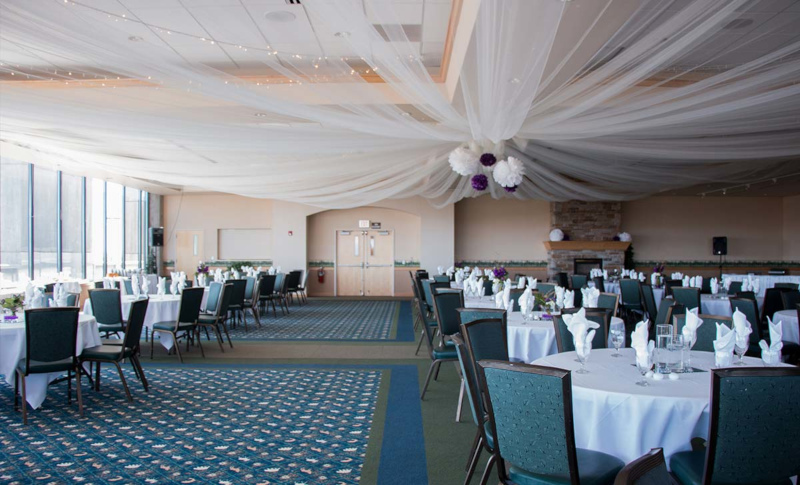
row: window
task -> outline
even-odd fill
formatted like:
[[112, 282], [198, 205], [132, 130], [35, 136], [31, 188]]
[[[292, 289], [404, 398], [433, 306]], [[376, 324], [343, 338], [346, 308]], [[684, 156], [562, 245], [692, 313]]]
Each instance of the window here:
[[140, 233], [139, 229], [140, 223], [139, 219], [140, 213], [140, 190], [132, 188], [125, 188], [125, 269], [132, 269], [140, 267]]
[[105, 246], [104, 233], [105, 229], [104, 216], [105, 181], [96, 179], [87, 180], [87, 212], [86, 216], [87, 232], [87, 279], [97, 280], [105, 276], [104, 259]]
[[58, 207], [57, 188], [57, 172], [45, 168], [34, 166], [33, 190], [34, 198], [33, 214], [34, 226], [34, 280], [52, 280], [57, 274], [58, 225], [57, 216]]
[[0, 215], [0, 288], [17, 286], [20, 281], [28, 276], [28, 164], [5, 158], [0, 158], [0, 207], [2, 211]]
[[83, 232], [82, 198], [83, 178], [78, 176], [62, 174], [61, 203], [62, 237], [62, 270], [73, 278], [83, 278], [83, 269], [82, 248], [81, 244]]
[[123, 201], [123, 187], [119, 184], [108, 182], [106, 190], [106, 231], [107, 271], [109, 272], [123, 268], [123, 246], [122, 235], [123, 227], [122, 223]]

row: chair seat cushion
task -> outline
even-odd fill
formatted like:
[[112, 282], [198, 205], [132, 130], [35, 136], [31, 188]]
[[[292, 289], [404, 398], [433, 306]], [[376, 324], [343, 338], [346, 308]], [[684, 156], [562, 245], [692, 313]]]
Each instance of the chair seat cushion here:
[[[671, 457], [669, 462], [671, 471], [679, 480], [682, 485], [702, 484], [705, 462], [705, 457], [706, 453], [703, 449], [702, 451], [688, 451], [676, 453]], [[787, 485], [793, 483], [788, 478], [784, 481], [772, 482], [761, 482], [752, 485]]]
[[105, 324], [98, 324], [98, 330], [101, 332], [122, 332], [124, 329], [122, 325], [120, 324], [107, 325]]
[[449, 349], [439, 348], [433, 350], [434, 359], [441, 360], [439, 359], [448, 360], [457, 360], [457, 354], [455, 348]]
[[[576, 450], [581, 485], [612, 484], [617, 474], [623, 468], [624, 463], [616, 457], [600, 452], [582, 449]], [[570, 478], [566, 476], [548, 476], [536, 474], [512, 465], [509, 470], [509, 476], [511, 481], [519, 485], [571, 484]]]
[[215, 315], [200, 315], [198, 319], [198, 323], [203, 324], [211, 324], [216, 323], [217, 319]]
[[103, 345], [107, 345], [120, 346], [124, 343], [122, 339], [101, 339], [101, 344]]
[[98, 360], [115, 361], [131, 354], [133, 351], [129, 348], [124, 347], [120, 345], [102, 345], [84, 349], [80, 356], [81, 360]]
[[67, 371], [74, 368], [73, 359], [70, 357], [65, 359], [56, 361], [46, 362], [31, 360], [30, 363], [30, 367], [26, 367], [27, 363], [25, 359], [20, 360], [17, 366], [24, 374], [46, 373], [53, 372]]
[[[160, 322], [154, 324], [153, 327], [154, 330], [164, 330], [171, 331], [175, 329], [175, 322]], [[179, 330], [187, 330], [193, 328], [195, 325], [192, 323], [181, 323], [177, 326]]]

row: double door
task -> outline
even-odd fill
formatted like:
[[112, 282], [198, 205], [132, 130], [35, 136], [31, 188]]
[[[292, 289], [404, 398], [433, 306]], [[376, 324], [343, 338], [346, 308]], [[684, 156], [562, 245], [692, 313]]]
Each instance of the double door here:
[[335, 290], [337, 296], [393, 296], [394, 270], [394, 236], [392, 231], [386, 230], [341, 230], [336, 232], [336, 286]]

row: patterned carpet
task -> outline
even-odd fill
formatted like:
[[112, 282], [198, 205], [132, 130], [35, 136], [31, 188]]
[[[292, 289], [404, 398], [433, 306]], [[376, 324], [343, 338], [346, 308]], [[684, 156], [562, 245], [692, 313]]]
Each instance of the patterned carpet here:
[[312, 299], [306, 304], [289, 306], [289, 315], [283, 315], [278, 308], [276, 318], [271, 311], [262, 315], [260, 329], [255, 323], [252, 317], [248, 317], [248, 332], [240, 323], [236, 328], [230, 329], [230, 338], [241, 340], [299, 340], [346, 341], [375, 341], [392, 340], [413, 341], [414, 337], [411, 327], [411, 318], [410, 303], [406, 301], [368, 301], [318, 300]]
[[77, 404], [67, 405], [64, 383], [51, 388], [45, 405], [29, 417], [29, 426], [22, 426], [21, 414], [12, 411], [13, 389], [4, 382], [0, 385], [0, 398], [6, 405], [0, 406], [0, 483], [132, 483], [263, 483], [278, 484], [330, 483], [353, 484], [359, 481], [381, 381], [381, 370], [305, 368], [193, 368], [186, 366], [171, 368], [145, 367], [152, 390], [146, 394], [132, 373], [126, 372], [135, 402], [127, 403], [118, 376], [106, 369], [100, 394], [83, 387], [86, 418], [78, 419]]

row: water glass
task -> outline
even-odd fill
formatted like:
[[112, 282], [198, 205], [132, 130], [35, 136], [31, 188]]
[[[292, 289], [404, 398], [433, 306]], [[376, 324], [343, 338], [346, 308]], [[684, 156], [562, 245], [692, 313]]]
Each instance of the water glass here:
[[656, 372], [662, 374], [669, 374], [670, 370], [669, 359], [670, 357], [668, 349], [672, 343], [673, 333], [673, 326], [669, 324], [656, 325]]
[[670, 357], [671, 371], [678, 373], [684, 373], [684, 339], [683, 335], [679, 334], [673, 336], [671, 343], [668, 347], [668, 351], [671, 355]]
[[574, 373], [581, 374], [587, 374], [590, 372], [589, 371], [585, 369], [585, 365], [587, 360], [588, 360], [588, 354], [583, 354], [579, 352], [576, 352], [578, 359], [579, 363], [580, 361], [581, 367]]
[[612, 343], [616, 352], [612, 354], [612, 357], [618, 357], [621, 355], [619, 350], [624, 344], [625, 336], [623, 331], [617, 330], [611, 330]]
[[742, 366], [747, 365], [743, 362], [743, 358], [746, 352], [748, 347], [749, 341], [745, 339], [738, 339], [737, 337], [735, 344], [734, 351], [738, 357], [738, 361], [733, 364], [737, 366]]
[[647, 381], [645, 376], [649, 372], [652, 365], [652, 361], [649, 356], [645, 359], [639, 359], [637, 355], [636, 361], [636, 365], [641, 375], [642, 380], [635, 383], [639, 386], [645, 387], [649, 386], [649, 382]]

